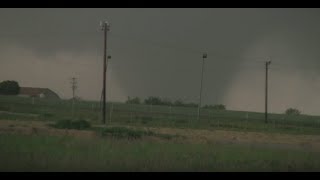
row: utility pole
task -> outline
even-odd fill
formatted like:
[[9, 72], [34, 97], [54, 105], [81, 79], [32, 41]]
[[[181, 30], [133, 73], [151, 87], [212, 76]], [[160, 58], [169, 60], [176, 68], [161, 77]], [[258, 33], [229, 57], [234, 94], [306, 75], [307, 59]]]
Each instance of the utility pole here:
[[266, 77], [265, 84], [265, 123], [268, 123], [268, 72], [269, 66], [271, 63], [270, 59], [269, 61], [266, 61], [265, 63], [266, 75], [265, 79]]
[[74, 115], [74, 111], [75, 97], [75, 91], [77, 88], [77, 80], [74, 76], [72, 79], [71, 77], [71, 81], [72, 95], [72, 118]]
[[[102, 103], [103, 105], [103, 97], [104, 91], [103, 88], [101, 94], [100, 98], [100, 102], [99, 109], [102, 110], [103, 110]], [[111, 58], [111, 56], [106, 57], [108, 58], [107, 64], [108, 62]]]
[[108, 22], [106, 20], [104, 23], [100, 22], [101, 30], [105, 31], [104, 32], [104, 56], [103, 73], [103, 90], [102, 94], [103, 102], [102, 119], [102, 123], [105, 124], [106, 122], [106, 79], [107, 61], [107, 32], [108, 32], [110, 27]]
[[197, 119], [199, 122], [200, 115], [201, 101], [202, 95], [202, 91], [203, 77], [204, 65], [204, 61], [206, 57], [207, 59], [207, 54], [205, 53], [203, 54], [202, 69], [201, 77], [200, 90], [200, 94], [198, 108], [198, 112]]

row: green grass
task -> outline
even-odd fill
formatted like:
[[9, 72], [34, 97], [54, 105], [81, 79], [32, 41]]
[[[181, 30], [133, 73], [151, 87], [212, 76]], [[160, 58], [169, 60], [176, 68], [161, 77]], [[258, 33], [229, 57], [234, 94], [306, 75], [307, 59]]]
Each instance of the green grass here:
[[[249, 112], [249, 118], [246, 119], [246, 112], [232, 111], [217, 111], [203, 110], [200, 120], [196, 121], [197, 108], [192, 108], [160, 106], [134, 105], [119, 103], [113, 103], [112, 120], [110, 116], [111, 104], [107, 103], [107, 128], [98, 128], [94, 126], [101, 122], [98, 102], [81, 101], [76, 103], [74, 117], [71, 113], [71, 102], [64, 100], [57, 101], [41, 99], [35, 99], [35, 104], [31, 104], [31, 99], [11, 96], [0, 96], [0, 116], [0, 120], [26, 120], [53, 121], [55, 127], [65, 129], [85, 129], [97, 131], [100, 135], [97, 139], [83, 140], [67, 137], [37, 136], [8, 135], [0, 134], [0, 171], [320, 171], [320, 153], [288, 148], [280, 148], [268, 146], [227, 144], [187, 144], [179, 141], [178, 136], [154, 133], [139, 127], [166, 127], [216, 130], [216, 129], [259, 132], [295, 134], [320, 134], [320, 118], [316, 116], [287, 116], [279, 114], [270, 114], [270, 123], [264, 124], [264, 113]], [[162, 139], [162, 141], [153, 141], [149, 137], [154, 137]], [[135, 126], [135, 128], [127, 128], [118, 126]], [[76, 121], [80, 119], [84, 121]]]
[[33, 121], [37, 120], [41, 120], [41, 117], [40, 117], [36, 115], [32, 116], [23, 114], [19, 114], [18, 112], [18, 114], [10, 113], [4, 113], [0, 112], [0, 121], [1, 119], [8, 120], [33, 120]]
[[125, 139], [100, 138], [92, 140], [82, 140], [69, 137], [35, 136], [11, 135], [0, 135], [0, 171], [320, 171], [320, 153], [297, 150], [283, 149], [265, 146], [263, 147], [257, 147], [249, 145], [223, 144], [192, 144], [174, 143], [170, 141], [159, 142], [155, 142], [144, 140], [133, 141]]

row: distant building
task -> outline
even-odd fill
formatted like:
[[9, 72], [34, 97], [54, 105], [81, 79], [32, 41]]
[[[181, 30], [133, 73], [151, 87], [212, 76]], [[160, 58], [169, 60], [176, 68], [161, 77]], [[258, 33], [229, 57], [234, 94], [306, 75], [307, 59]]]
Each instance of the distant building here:
[[20, 89], [19, 96], [28, 97], [37, 97], [41, 98], [56, 99], [60, 99], [60, 98], [56, 93], [51, 90], [47, 88], [40, 88], [24, 87], [20, 87]]

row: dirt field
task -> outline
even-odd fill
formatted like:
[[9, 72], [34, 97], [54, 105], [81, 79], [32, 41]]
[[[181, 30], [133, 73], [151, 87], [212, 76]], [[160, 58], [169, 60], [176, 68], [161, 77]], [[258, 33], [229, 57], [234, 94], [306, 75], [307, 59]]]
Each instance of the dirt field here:
[[[208, 130], [184, 129], [164, 128], [145, 128], [153, 131], [154, 132], [166, 134], [178, 135], [186, 138], [175, 140], [181, 143], [230, 143], [251, 144], [257, 146], [273, 146], [287, 148], [300, 148], [307, 149], [310, 151], [320, 151], [320, 135], [295, 135], [270, 133], [248, 132], [229, 131], [219, 130], [210, 131]], [[49, 127], [46, 123], [37, 121], [20, 121], [4, 120], [0, 120], [0, 133], [38, 134], [41, 135], [68, 136], [73, 136], [79, 138], [93, 138], [97, 137], [96, 133], [92, 131], [81, 130], [66, 130], [56, 129]]]
[[231, 131], [219, 130], [215, 130], [211, 131], [207, 130], [182, 129], [163, 128], [148, 128], [157, 132], [169, 134], [176, 134], [187, 137], [185, 141], [192, 143], [230, 143], [249, 144], [257, 146], [273, 146], [281, 148], [281, 147], [286, 148], [298, 148], [307, 149], [310, 151], [320, 151], [320, 135], [296, 135], [288, 134], [270, 133], [248, 132]]

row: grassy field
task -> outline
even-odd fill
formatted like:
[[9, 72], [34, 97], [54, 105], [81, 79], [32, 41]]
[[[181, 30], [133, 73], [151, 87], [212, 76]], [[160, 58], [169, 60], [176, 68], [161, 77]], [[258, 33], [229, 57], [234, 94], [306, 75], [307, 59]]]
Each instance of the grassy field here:
[[[233, 111], [218, 111], [203, 109], [201, 117], [199, 121], [196, 120], [197, 108], [160, 106], [140, 105], [133, 105], [121, 103], [107, 103], [107, 124], [120, 124], [124, 125], [128, 124], [138, 126], [161, 127], [191, 128], [206, 129], [229, 129], [241, 131], [275, 132], [311, 134], [320, 134], [320, 116], [314, 116], [304, 115], [296, 116], [291, 116], [280, 114], [269, 114], [269, 124], [264, 123], [264, 113]], [[65, 100], [53, 101], [42, 99], [35, 99], [34, 105], [31, 98], [27, 98], [11, 96], [0, 96], [0, 119], [14, 119], [49, 121], [54, 121], [64, 119], [83, 119], [89, 121], [93, 124], [101, 124], [101, 114], [98, 102], [86, 101], [77, 102], [75, 106], [74, 116], [72, 116], [72, 102]]]
[[[215, 111], [203, 109], [200, 120], [196, 121], [197, 108], [159, 106], [133, 105], [118, 103], [108, 103], [107, 107], [108, 117], [107, 126], [112, 129], [104, 129], [101, 125], [100, 111], [98, 102], [81, 101], [76, 103], [74, 116], [71, 112], [71, 102], [66, 100], [53, 101], [42, 99], [36, 99], [32, 104], [32, 99], [12, 96], [0, 96], [0, 171], [320, 171], [320, 132], [319, 117], [306, 115], [294, 116], [288, 116], [280, 114], [270, 114], [270, 123], [264, 124], [264, 113], [231, 111]], [[57, 126], [52, 125], [63, 120], [87, 120], [91, 125], [86, 129], [80, 130], [64, 129], [64, 123]]]
[[194, 144], [174, 143], [169, 141], [163, 142], [156, 142], [148, 140], [104, 139], [86, 140], [67, 137], [39, 136], [5, 135], [0, 135], [0, 157], [1, 161], [0, 166], [0, 171], [320, 171], [320, 153], [297, 150], [280, 149], [268, 147], [260, 147], [232, 144]]

